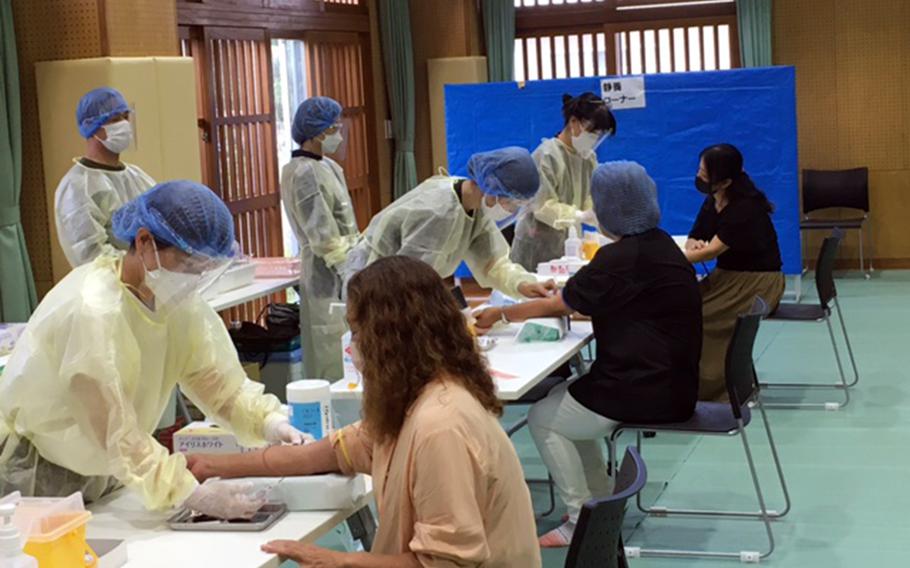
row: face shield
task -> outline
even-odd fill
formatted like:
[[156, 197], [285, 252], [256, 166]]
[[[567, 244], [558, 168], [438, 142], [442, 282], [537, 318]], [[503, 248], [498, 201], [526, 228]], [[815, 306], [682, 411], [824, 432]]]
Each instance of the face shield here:
[[145, 270], [144, 286], [152, 293], [152, 298], [146, 302], [156, 313], [167, 313], [187, 300], [201, 293], [220, 277], [229, 267], [232, 257], [220, 257], [214, 258], [199, 254], [185, 253], [174, 246], [160, 251], [153, 241], [155, 265], [147, 264], [144, 258], [140, 256]]
[[[520, 217], [530, 204], [530, 200], [519, 199], [485, 194], [482, 202], [484, 214], [492, 219], [499, 229], [505, 228], [515, 223]], [[493, 205], [489, 205], [487, 202], [491, 197], [494, 201]]]
[[323, 154], [331, 156], [334, 160], [342, 162], [345, 160], [347, 149], [347, 139], [345, 125], [340, 116], [338, 121], [324, 131], [320, 136], [321, 147]]
[[579, 123], [582, 128], [580, 133], [571, 137], [573, 148], [583, 157], [587, 158], [594, 154], [599, 146], [608, 138], [612, 135], [612, 131], [591, 130], [592, 126], [589, 122], [583, 121]]

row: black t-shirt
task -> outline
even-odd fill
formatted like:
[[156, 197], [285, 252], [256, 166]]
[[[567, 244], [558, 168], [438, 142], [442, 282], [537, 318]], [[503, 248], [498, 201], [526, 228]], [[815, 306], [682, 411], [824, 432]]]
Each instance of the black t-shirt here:
[[708, 196], [704, 202], [688, 237], [709, 242], [716, 236], [730, 248], [717, 258], [717, 267], [725, 270], [755, 272], [777, 272], [781, 270], [782, 264], [776, 231], [762, 199], [753, 197], [743, 197], [729, 203], [719, 214], [716, 209], [713, 196]]
[[642, 422], [674, 422], [688, 419], [693, 413], [697, 398], [702, 337], [702, 301], [693, 269], [671, 237], [658, 228], [639, 235], [625, 237], [615, 244], [602, 247], [590, 263], [569, 280], [563, 292], [563, 300], [574, 310], [591, 317], [597, 350], [591, 371], [569, 386], [572, 396], [590, 410], [614, 420]]

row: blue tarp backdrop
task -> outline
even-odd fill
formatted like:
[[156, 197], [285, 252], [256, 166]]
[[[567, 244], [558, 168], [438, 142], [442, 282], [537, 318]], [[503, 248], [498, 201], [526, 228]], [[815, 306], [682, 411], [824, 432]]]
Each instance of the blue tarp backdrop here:
[[[713, 143], [730, 142], [744, 154], [746, 170], [777, 207], [773, 217], [781, 247], [785, 274], [799, 274], [802, 266], [800, 249], [795, 74], [793, 66], [723, 71], [645, 75], [646, 108], [616, 111], [617, 136], [604, 142], [598, 150], [599, 161], [632, 160], [643, 164], [657, 183], [662, 214], [662, 227], [671, 234], [687, 234], [704, 198], [694, 187], [700, 151]], [[493, 83], [445, 87], [449, 170], [455, 175], [466, 175], [466, 163], [472, 153], [512, 144], [534, 150], [543, 138], [555, 136], [562, 128], [561, 98], [564, 93], [576, 95], [589, 90], [600, 95], [600, 77], [527, 82], [522, 89], [517, 83]]]

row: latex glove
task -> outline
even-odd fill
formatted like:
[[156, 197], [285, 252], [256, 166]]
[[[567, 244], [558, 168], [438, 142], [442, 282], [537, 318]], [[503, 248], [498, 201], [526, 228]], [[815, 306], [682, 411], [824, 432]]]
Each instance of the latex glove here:
[[200, 513], [221, 519], [250, 519], [266, 502], [265, 495], [253, 494], [254, 486], [250, 483], [209, 480], [205, 483], [198, 486], [184, 503], [184, 507]]
[[268, 420], [265, 425], [264, 432], [265, 439], [272, 444], [284, 443], [282, 444], [300, 445], [314, 441], [313, 437], [298, 430], [291, 425], [287, 419], [280, 418]]
[[589, 210], [585, 211], [577, 211], [575, 215], [577, 221], [586, 225], [596, 227], [598, 226], [598, 221], [595, 214], [593, 210]]

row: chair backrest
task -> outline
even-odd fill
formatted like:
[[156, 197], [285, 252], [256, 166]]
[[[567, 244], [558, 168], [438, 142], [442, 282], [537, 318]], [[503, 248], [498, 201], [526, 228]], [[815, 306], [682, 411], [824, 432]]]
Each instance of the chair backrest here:
[[641, 457], [634, 447], [628, 446], [618, 473], [613, 495], [606, 498], [591, 500], [582, 507], [565, 562], [565, 568], [576, 568], [594, 566], [601, 568], [627, 568], [621, 532], [625, 511], [626, 501], [641, 491], [647, 480], [647, 469]]
[[869, 213], [868, 168], [864, 167], [846, 170], [802, 170], [802, 189], [803, 211], [805, 215], [817, 210], [834, 207], [843, 207], [857, 209]]
[[733, 413], [736, 418], [740, 418], [742, 405], [752, 400], [756, 393], [758, 387], [755, 375], [753, 360], [753, 350], [761, 319], [768, 314], [768, 305], [763, 299], [756, 297], [749, 312], [738, 316], [732, 337], [727, 350], [725, 365], [725, 375], [726, 385]]
[[816, 287], [820, 303], [823, 308], [827, 310], [831, 300], [837, 296], [833, 273], [839, 246], [843, 238], [843, 230], [835, 228], [830, 236], [825, 238], [822, 244], [816, 264]]

